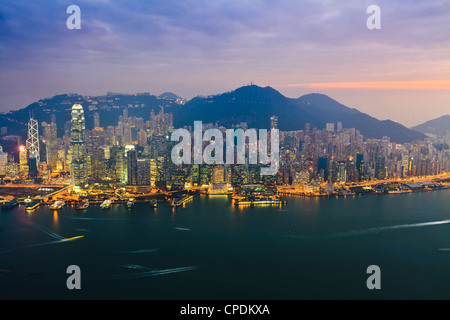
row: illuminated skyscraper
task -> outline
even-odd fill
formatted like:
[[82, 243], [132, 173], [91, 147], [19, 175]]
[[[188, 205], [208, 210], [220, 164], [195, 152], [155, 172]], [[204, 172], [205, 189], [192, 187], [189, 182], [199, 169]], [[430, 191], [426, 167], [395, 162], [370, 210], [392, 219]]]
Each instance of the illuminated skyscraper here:
[[127, 165], [128, 185], [138, 185], [138, 166], [137, 151], [133, 149], [127, 152]]
[[40, 161], [39, 137], [38, 126], [38, 122], [32, 117], [31, 117], [28, 123], [28, 138], [26, 141], [26, 146], [29, 152], [29, 156], [30, 160], [32, 158], [36, 159], [36, 165], [38, 165]]
[[28, 151], [26, 147], [22, 145], [22, 146], [19, 147], [19, 162], [20, 166], [19, 168], [20, 172], [20, 176], [25, 177], [27, 177], [29, 173], [28, 158]]
[[270, 118], [271, 122], [271, 129], [278, 129], [278, 117], [274, 115], [275, 116], [273, 116]]
[[47, 163], [51, 168], [55, 169], [56, 167], [56, 163], [58, 160], [58, 149], [57, 132], [57, 128], [56, 123], [52, 121], [53, 122], [49, 124], [44, 122], [42, 123], [43, 131], [43, 135], [45, 140], [46, 146], [46, 153]]
[[86, 185], [87, 181], [86, 160], [85, 131], [85, 120], [83, 108], [80, 104], [74, 104], [72, 108], [71, 117], [71, 139], [72, 161], [72, 168], [73, 186], [77, 189], [82, 188]]

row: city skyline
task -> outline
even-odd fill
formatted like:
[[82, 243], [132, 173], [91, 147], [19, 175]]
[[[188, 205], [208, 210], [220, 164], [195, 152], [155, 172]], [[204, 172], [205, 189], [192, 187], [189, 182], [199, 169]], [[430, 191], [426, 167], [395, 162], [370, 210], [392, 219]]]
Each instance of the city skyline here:
[[352, 108], [357, 109], [381, 120], [390, 119], [410, 127], [447, 114], [450, 95], [448, 45], [450, 8], [444, 1], [432, 1], [407, 5], [398, 1], [378, 1], [377, 5], [381, 8], [381, 30], [369, 30], [366, 26], [368, 1], [352, 4], [333, 3], [322, 1], [281, 2], [273, 3], [258, 1], [221, 1], [212, 3], [201, 1], [174, 1], [169, 4], [159, 1], [122, 3], [115, 1], [80, 1], [76, 4], [81, 8], [81, 30], [70, 30], [66, 28], [67, 7], [72, 4], [66, 1], [41, 3], [4, 1], [0, 7], [0, 65], [3, 71], [0, 77], [0, 110], [4, 112], [24, 107], [37, 100], [57, 94], [73, 92], [84, 95], [100, 95], [110, 91], [126, 93], [149, 92], [156, 94], [171, 91], [184, 98], [221, 93], [252, 82], [262, 86], [271, 86], [287, 96], [295, 98], [311, 92], [324, 93]]

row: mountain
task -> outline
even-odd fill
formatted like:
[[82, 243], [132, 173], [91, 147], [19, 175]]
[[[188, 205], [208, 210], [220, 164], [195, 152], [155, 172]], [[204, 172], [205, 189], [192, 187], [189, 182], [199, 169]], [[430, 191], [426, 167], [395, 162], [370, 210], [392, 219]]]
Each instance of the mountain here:
[[310, 123], [312, 128], [324, 129], [327, 123], [333, 123], [342, 122], [344, 128], [355, 128], [361, 132], [365, 138], [380, 138], [387, 136], [399, 143], [409, 142], [425, 138], [424, 134], [407, 128], [390, 120], [381, 121], [357, 110], [341, 104], [326, 95], [314, 93], [297, 98], [287, 98], [271, 87], [261, 87], [254, 85], [248, 85], [237, 89], [233, 91], [206, 97], [195, 97], [184, 104], [180, 104], [172, 98], [176, 95], [169, 93], [159, 96], [155, 96], [148, 93], [138, 94], [117, 94], [109, 93], [104, 96], [88, 97], [75, 94], [66, 94], [40, 100], [23, 109], [0, 115], [0, 126], [8, 126], [8, 134], [16, 134], [26, 137], [26, 126], [31, 111], [40, 124], [43, 121], [50, 122], [51, 116], [55, 115], [59, 137], [63, 134], [65, 124], [67, 130], [72, 104], [77, 103], [83, 105], [85, 114], [87, 129], [93, 129], [93, 114], [98, 113], [100, 117], [100, 126], [116, 126], [119, 118], [126, 107], [129, 116], [142, 117], [145, 121], [149, 120], [151, 110], [158, 114], [163, 107], [166, 113], [171, 112], [174, 116], [174, 127], [193, 126], [194, 121], [201, 121], [205, 123], [216, 123], [227, 128], [245, 121], [249, 128], [270, 128], [270, 117], [276, 115], [278, 119], [278, 128], [283, 131], [299, 130], [304, 129], [306, 123]]
[[334, 123], [341, 122], [345, 128], [356, 128], [367, 138], [380, 138], [387, 136], [399, 143], [409, 142], [425, 138], [424, 134], [407, 128], [400, 124], [389, 120], [381, 121], [357, 110], [345, 106], [325, 95], [316, 93], [305, 95], [296, 99], [287, 98], [273, 88], [252, 85], [239, 88], [234, 91], [207, 97], [197, 97], [187, 102], [184, 108], [180, 110], [180, 114], [175, 118], [175, 127], [185, 125], [192, 125], [194, 120], [200, 120], [204, 123], [216, 123], [228, 128], [241, 122], [247, 122], [249, 127], [258, 128], [270, 128], [270, 117], [274, 115], [278, 116], [278, 128], [283, 131], [287, 131], [304, 129], [306, 123], [311, 123], [311, 128], [315, 127], [321, 129], [325, 127], [327, 123]]
[[162, 93], [162, 94], [158, 96], [160, 98], [172, 100], [182, 99], [182, 98], [171, 92], [166, 92]]
[[428, 121], [424, 123], [414, 127], [412, 129], [423, 133], [440, 134], [444, 134], [447, 132], [445, 131], [450, 131], [450, 115], [444, 115], [442, 117]]

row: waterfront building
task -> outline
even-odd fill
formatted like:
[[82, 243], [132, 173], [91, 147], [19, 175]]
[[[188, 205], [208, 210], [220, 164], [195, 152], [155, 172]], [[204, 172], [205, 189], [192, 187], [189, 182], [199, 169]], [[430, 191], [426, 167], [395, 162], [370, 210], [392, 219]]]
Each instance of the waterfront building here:
[[87, 155], [85, 141], [85, 119], [83, 107], [79, 104], [75, 104], [72, 106], [71, 117], [71, 128], [70, 130], [71, 142], [70, 146], [71, 150], [71, 167], [73, 182], [74, 189], [77, 190], [81, 189], [85, 187], [87, 183], [87, 165], [86, 161]]

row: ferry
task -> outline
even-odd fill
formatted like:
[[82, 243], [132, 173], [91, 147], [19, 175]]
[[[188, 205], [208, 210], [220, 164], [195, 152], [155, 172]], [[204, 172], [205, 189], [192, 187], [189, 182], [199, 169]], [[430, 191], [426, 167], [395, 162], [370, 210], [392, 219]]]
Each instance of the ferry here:
[[28, 211], [33, 210], [38, 207], [39, 207], [42, 201], [42, 199], [35, 199], [33, 200], [26, 205], [26, 210]]
[[58, 210], [62, 208], [65, 204], [65, 202], [60, 200], [58, 200], [54, 202], [50, 207], [50, 209], [54, 210]]
[[135, 199], [134, 198], [130, 198], [127, 203], [126, 205], [128, 209], [129, 208], [130, 209], [134, 207], [135, 201]]
[[90, 201], [86, 200], [84, 201], [79, 205], [76, 207], [76, 210], [84, 210], [88, 208], [89, 206], [89, 202]]
[[151, 207], [156, 208], [157, 206], [157, 200], [156, 199], [152, 199], [150, 202]]
[[101, 209], [109, 209], [112, 203], [112, 201], [108, 199], [104, 201], [100, 206]]
[[11, 209], [19, 204], [20, 203], [16, 200], [18, 199], [14, 199], [8, 202], [3, 205], [2, 205], [1, 209], [3, 210], [7, 210]]

